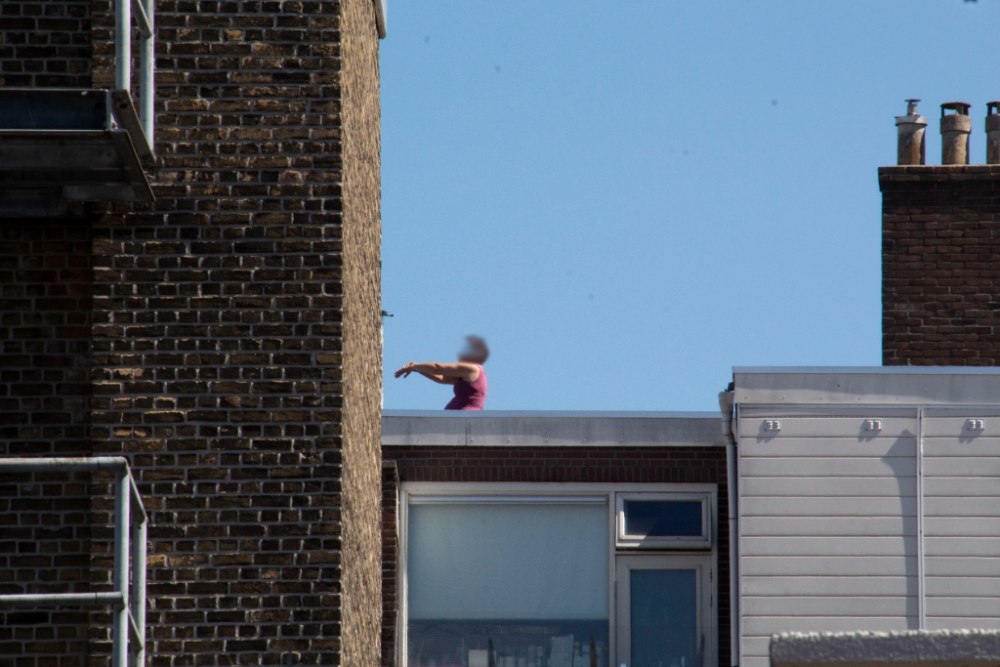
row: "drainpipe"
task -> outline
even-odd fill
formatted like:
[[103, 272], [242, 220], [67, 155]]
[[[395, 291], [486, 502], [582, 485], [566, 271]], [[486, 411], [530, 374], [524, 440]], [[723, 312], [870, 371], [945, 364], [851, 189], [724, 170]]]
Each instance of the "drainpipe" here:
[[[963, 165], [969, 163], [969, 136], [971, 132], [971, 119], [968, 114], [971, 105], [964, 102], [949, 102], [941, 105], [941, 114], [940, 124], [942, 139], [942, 165]], [[945, 114], [949, 110], [955, 112], [952, 114]]]
[[987, 164], [1000, 164], [1000, 100], [987, 103], [986, 131], [987, 133]]
[[898, 152], [897, 165], [925, 165], [925, 131], [928, 123], [927, 119], [917, 113], [917, 104], [920, 99], [907, 99], [907, 115], [895, 117], [898, 137]]
[[727, 476], [728, 523], [729, 531], [729, 581], [730, 599], [731, 665], [738, 666], [740, 658], [740, 646], [739, 607], [740, 597], [738, 573], [739, 561], [738, 545], [737, 498], [736, 438], [738, 434], [734, 432], [734, 392], [733, 385], [731, 382], [727, 390], [718, 394], [722, 423], [722, 430], [726, 440]]

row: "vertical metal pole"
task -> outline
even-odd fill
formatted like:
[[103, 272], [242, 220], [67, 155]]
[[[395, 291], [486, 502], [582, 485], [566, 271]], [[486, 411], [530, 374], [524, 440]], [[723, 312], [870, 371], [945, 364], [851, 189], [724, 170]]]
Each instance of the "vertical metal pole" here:
[[[736, 628], [732, 631], [736, 634], [736, 659], [733, 665], [744, 665], [744, 657], [742, 591], [742, 574], [741, 565], [742, 543], [742, 522], [740, 518], [742, 514], [743, 501], [742, 496], [742, 486], [740, 482], [740, 464], [739, 459], [741, 450], [737, 447], [735, 454], [734, 488], [736, 495], [736, 525], [735, 538], [731, 534], [730, 539], [735, 541], [735, 553], [730, 564], [731, 570], [735, 570], [736, 578], [735, 588], [731, 591], [731, 604], [735, 609]], [[740, 405], [734, 402], [734, 413], [736, 421], [734, 436], [739, 446], [741, 429], [741, 414]]]
[[114, 557], [114, 591], [121, 594], [121, 602], [115, 606], [114, 617], [112, 667], [127, 667], [129, 627], [128, 611], [129, 595], [129, 542], [128, 537], [130, 509], [130, 486], [128, 476], [124, 470], [116, 475], [115, 486], [115, 534]]
[[[736, 446], [727, 442], [726, 448], [727, 460], [727, 475], [729, 554], [730, 625], [730, 665], [735, 666], [739, 664], [739, 618], [738, 561], [737, 537], [738, 529], [737, 515], [738, 511], [737, 484]], [[734, 432], [733, 436], [738, 438], [739, 434]]]
[[[139, 633], [140, 644], [134, 653], [135, 657], [134, 663], [135, 667], [144, 667], [145, 661], [145, 626], [146, 578], [147, 521], [143, 519], [136, 527], [132, 549], [133, 583], [131, 608]], [[141, 498], [136, 498], [137, 502], [141, 502]]]
[[115, 89], [130, 91], [131, 51], [131, 0], [116, 0], [116, 51], [115, 74]]
[[918, 408], [917, 413], [916, 471], [917, 552], [918, 624], [918, 629], [926, 630], [925, 589], [924, 544], [924, 510], [923, 471], [923, 430], [924, 408]]
[[144, 4], [146, 13], [151, 29], [150, 34], [142, 40], [140, 56], [140, 109], [139, 114], [142, 127], [151, 148], [154, 142], [154, 123], [155, 115], [154, 108], [155, 86], [155, 0], [146, 0]]

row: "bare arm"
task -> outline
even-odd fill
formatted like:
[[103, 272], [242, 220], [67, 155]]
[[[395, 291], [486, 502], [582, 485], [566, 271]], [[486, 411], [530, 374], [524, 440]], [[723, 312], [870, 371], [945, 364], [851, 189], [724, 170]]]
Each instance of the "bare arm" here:
[[[455, 363], [445, 363], [433, 362], [415, 363], [411, 362], [395, 372], [395, 377], [407, 377], [411, 372], [416, 372], [435, 381], [445, 384], [453, 384], [460, 379], [470, 382], [477, 380], [480, 374], [480, 368], [475, 364], [461, 362]], [[430, 376], [440, 376], [440, 380]]]
[[456, 384], [460, 379], [456, 377], [448, 377], [441, 375], [437, 375], [424, 372], [419, 373], [425, 377], [437, 383], [447, 385], [452, 385]]

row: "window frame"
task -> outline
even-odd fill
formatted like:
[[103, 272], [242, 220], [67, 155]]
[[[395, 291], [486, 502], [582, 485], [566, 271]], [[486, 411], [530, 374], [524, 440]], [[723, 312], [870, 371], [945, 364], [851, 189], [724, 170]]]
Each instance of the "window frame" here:
[[[620, 549], [710, 549], [714, 546], [713, 532], [713, 498], [711, 493], [677, 492], [627, 492], [615, 492], [615, 546]], [[685, 536], [657, 536], [651, 537], [625, 534], [625, 502], [630, 500], [641, 501], [697, 501], [701, 503], [702, 533], [699, 537]]]
[[715, 562], [711, 554], [704, 552], [681, 551], [671, 552], [633, 552], [621, 553], [617, 559], [616, 579], [621, 584], [617, 588], [616, 615], [625, 617], [621, 626], [616, 626], [616, 651], [614, 665], [622, 664], [631, 665], [631, 620], [629, 613], [631, 591], [630, 582], [631, 572], [635, 570], [695, 569], [697, 573], [698, 598], [697, 621], [704, 642], [701, 665], [718, 665], [717, 620], [714, 601], [717, 597], [713, 573]]
[[[395, 640], [395, 667], [407, 667], [408, 625], [408, 579], [407, 560], [409, 519], [408, 510], [414, 496], [418, 497], [417, 503], [432, 497], [442, 502], [459, 502], [462, 497], [470, 497], [475, 502], [494, 502], [499, 498], [508, 497], [514, 502], [526, 503], [564, 500], [583, 497], [605, 497], [608, 517], [608, 576], [609, 658], [617, 655], [617, 624], [616, 581], [618, 556], [625, 557], [641, 553], [635, 546], [619, 547], [616, 539], [618, 523], [617, 498], [623, 496], [651, 499], [661, 497], [676, 499], [704, 499], [709, 517], [717, 516], [717, 485], [710, 483], [653, 483], [647, 484], [516, 482], [400, 482], [397, 498], [398, 505], [397, 520], [398, 545], [397, 558], [398, 597]], [[718, 629], [715, 620], [718, 596], [718, 576], [710, 576], [709, 613], [713, 620], [707, 640], [713, 647], [713, 662], [706, 661], [705, 667], [715, 667], [717, 660]], [[709, 558], [711, 571], [718, 572], [716, 521], [708, 520], [708, 542], [699, 541], [698, 546]], [[655, 547], [659, 555], [670, 555], [672, 549], [680, 555], [693, 547], [672, 540], [669, 545]]]

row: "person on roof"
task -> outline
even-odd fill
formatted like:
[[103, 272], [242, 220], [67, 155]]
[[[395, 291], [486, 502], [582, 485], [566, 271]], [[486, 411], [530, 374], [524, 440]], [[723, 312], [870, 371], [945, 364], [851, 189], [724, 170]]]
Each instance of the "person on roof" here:
[[489, 350], [485, 340], [477, 336], [467, 336], [465, 348], [459, 352], [457, 363], [448, 363], [430, 362], [418, 363], [410, 362], [395, 372], [395, 378], [407, 377], [412, 373], [417, 373], [439, 384], [454, 385], [454, 398], [446, 405], [445, 410], [483, 410], [487, 391], [487, 379], [483, 365], [489, 357]]

